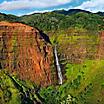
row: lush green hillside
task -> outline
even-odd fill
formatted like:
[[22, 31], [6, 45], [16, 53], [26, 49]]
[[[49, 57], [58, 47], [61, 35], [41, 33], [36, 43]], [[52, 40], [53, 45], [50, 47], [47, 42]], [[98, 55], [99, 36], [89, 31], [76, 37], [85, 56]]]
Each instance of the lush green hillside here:
[[0, 104], [28, 104], [41, 103], [41, 100], [39, 98], [36, 89], [37, 91], [37, 87], [29, 81], [25, 81], [19, 80], [19, 78], [15, 75], [11, 75], [5, 70], [0, 70]]
[[21, 17], [21, 21], [34, 27], [35, 26], [45, 31], [54, 31], [62, 29], [64, 30], [69, 28], [70, 27], [76, 28], [74, 27], [84, 28], [90, 30], [99, 30], [104, 29], [104, 17], [97, 14], [94, 14], [86, 11], [80, 10], [71, 10], [69, 11], [56, 11], [50, 12], [39, 14], [34, 14], [26, 16], [23, 16]]
[[91, 12], [79, 9], [72, 9], [66, 10], [62, 9], [64, 10], [57, 10], [53, 11], [53, 12], [66, 15], [70, 15], [75, 14], [81, 12], [91, 14]]
[[19, 20], [20, 18], [16, 16], [12, 15], [11, 14], [7, 15], [3, 13], [0, 13], [0, 21], [4, 21], [15, 22], [19, 22]]
[[64, 30], [70, 28], [68, 27], [73, 27], [73, 28], [77, 27], [86, 29], [91, 30], [100, 30], [104, 29], [104, 19], [103, 12], [101, 12], [95, 13], [95, 14], [84, 10], [76, 9], [72, 9], [67, 11], [63, 10], [57, 10], [52, 12], [42, 13], [37, 13], [29, 15], [26, 15], [19, 17], [12, 15], [8, 15], [1, 13], [0, 14], [0, 21], [4, 21], [17, 22], [22, 22], [31, 26], [36, 27], [44, 31], [52, 31], [50, 32], [62, 29]]

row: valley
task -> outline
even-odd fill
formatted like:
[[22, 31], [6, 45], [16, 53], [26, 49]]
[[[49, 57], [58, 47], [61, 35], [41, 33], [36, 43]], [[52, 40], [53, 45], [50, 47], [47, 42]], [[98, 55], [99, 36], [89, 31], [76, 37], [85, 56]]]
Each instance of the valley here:
[[1, 104], [104, 104], [104, 44], [104, 18], [103, 13], [92, 13], [87, 11], [76, 9], [66, 11], [62, 10], [56, 11], [43, 13], [39, 13], [28, 15], [26, 15], [19, 17], [12, 15], [0, 14], [0, 74], [0, 100]]

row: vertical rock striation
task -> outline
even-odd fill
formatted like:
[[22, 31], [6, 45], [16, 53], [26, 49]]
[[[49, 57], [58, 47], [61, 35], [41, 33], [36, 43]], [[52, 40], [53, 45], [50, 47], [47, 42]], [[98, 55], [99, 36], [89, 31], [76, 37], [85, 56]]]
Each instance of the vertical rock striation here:
[[97, 59], [104, 59], [104, 31], [102, 31], [101, 33], [100, 31], [99, 38], [99, 43], [97, 53]]
[[50, 69], [52, 54], [52, 50], [51, 45], [47, 42], [49, 42], [49, 38], [44, 34], [37, 29], [31, 27], [20, 23], [16, 23], [0, 22], [0, 69], [8, 69], [10, 72], [18, 74], [21, 79], [30, 80], [34, 82], [39, 85], [46, 86], [51, 84], [51, 67]]

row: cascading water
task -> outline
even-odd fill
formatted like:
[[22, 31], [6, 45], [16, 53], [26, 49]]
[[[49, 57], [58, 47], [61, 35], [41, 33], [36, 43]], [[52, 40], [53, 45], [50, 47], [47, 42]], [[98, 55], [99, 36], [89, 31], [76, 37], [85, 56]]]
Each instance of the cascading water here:
[[62, 84], [62, 79], [63, 81], [61, 69], [59, 62], [57, 50], [56, 44], [54, 50], [56, 65], [58, 74], [59, 82], [59, 84]]

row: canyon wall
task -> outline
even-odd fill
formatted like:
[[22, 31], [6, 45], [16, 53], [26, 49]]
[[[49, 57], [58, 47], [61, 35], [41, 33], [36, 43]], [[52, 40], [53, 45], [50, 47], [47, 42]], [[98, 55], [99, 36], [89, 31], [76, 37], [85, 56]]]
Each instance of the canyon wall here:
[[99, 42], [97, 54], [97, 59], [104, 59], [104, 31], [102, 31], [101, 33], [100, 31], [99, 38]]
[[0, 68], [1, 70], [5, 69], [14, 74], [19, 75], [20, 78], [24, 80], [30, 80], [34, 82], [39, 85], [44, 86], [50, 85], [52, 83], [51, 76], [51, 65], [52, 53], [52, 49], [48, 36], [47, 36], [43, 33], [37, 29], [20, 23], [16, 23], [0, 22]]

